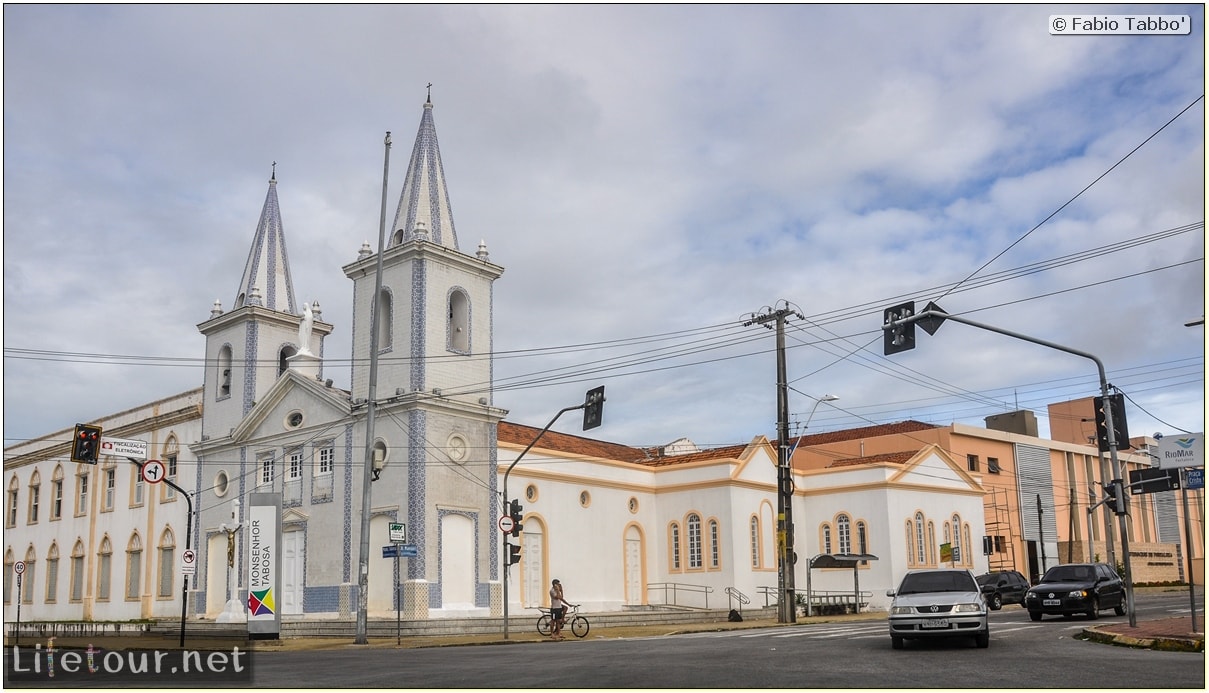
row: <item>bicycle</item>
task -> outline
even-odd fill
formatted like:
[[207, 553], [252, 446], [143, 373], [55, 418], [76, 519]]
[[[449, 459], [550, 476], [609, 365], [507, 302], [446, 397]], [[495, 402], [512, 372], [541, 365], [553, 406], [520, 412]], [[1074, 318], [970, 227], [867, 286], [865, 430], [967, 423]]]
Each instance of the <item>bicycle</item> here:
[[[588, 634], [590, 627], [588, 619], [578, 613], [579, 605], [573, 605], [564, 612], [564, 622], [569, 625], [571, 632], [578, 638], [583, 638]], [[550, 608], [538, 607], [542, 614], [537, 621], [537, 631], [544, 636], [549, 636], [553, 631], [553, 622]]]

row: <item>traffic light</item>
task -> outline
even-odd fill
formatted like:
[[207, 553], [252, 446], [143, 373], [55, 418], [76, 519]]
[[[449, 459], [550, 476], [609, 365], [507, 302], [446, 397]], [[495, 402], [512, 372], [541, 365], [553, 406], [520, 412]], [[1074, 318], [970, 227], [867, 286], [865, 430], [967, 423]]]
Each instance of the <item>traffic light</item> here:
[[521, 546], [515, 545], [508, 543], [504, 543], [507, 548], [506, 565], [510, 566], [519, 562], [520, 560]]
[[73, 462], [89, 464], [94, 464], [98, 463], [100, 440], [102, 433], [102, 428], [94, 425], [76, 424], [70, 458]]
[[914, 315], [914, 301], [909, 301], [884, 310], [883, 334], [884, 338], [884, 356], [915, 348], [915, 323], [898, 324], [891, 327], [887, 327], [894, 323]]
[[1101, 484], [1105, 493], [1105, 503], [1109, 505], [1117, 515], [1126, 514], [1126, 512], [1123, 481], [1119, 479], [1115, 479], [1109, 482]]
[[[1118, 450], [1129, 449], [1130, 445], [1124, 405], [1124, 393], [1116, 393], [1108, 396], [1108, 403], [1111, 408], [1111, 417], [1113, 422], [1114, 436], [1114, 441]], [[1109, 452], [1107, 420], [1105, 409], [1105, 397], [1097, 396], [1094, 400], [1096, 431], [1098, 445], [1101, 452]]]
[[510, 503], [509, 513], [513, 523], [511, 533], [514, 537], [519, 536], [522, 530], [522, 526], [521, 522], [523, 506], [520, 505], [519, 501], [514, 499]]
[[587, 392], [585, 402], [583, 426], [583, 430], [588, 430], [600, 426], [602, 422], [604, 397], [604, 386], [600, 386]]

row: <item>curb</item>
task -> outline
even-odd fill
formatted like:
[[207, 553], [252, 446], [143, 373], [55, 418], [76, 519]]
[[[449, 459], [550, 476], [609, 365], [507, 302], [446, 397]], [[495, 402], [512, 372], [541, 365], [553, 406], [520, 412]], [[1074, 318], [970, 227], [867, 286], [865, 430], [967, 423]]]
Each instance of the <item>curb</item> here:
[[1108, 632], [1095, 627], [1083, 629], [1083, 635], [1089, 640], [1095, 642], [1135, 648], [1162, 651], [1189, 652], [1204, 652], [1204, 638], [1183, 638], [1163, 637], [1141, 638]]

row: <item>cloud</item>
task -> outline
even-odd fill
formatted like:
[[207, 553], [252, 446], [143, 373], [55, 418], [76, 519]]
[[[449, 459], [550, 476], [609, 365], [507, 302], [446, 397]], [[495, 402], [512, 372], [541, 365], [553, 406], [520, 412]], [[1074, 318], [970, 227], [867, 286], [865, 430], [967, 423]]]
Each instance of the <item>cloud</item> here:
[[[327, 341], [328, 376], [347, 387], [352, 287], [340, 268], [378, 235], [385, 131], [393, 132], [388, 211], [392, 215], [429, 82], [460, 247], [471, 254], [482, 239], [506, 272], [495, 286], [496, 377], [511, 383], [564, 367], [579, 375], [496, 393], [512, 420], [537, 426], [602, 382], [610, 391], [601, 438], [643, 446], [682, 437], [724, 444], [776, 433], [773, 333], [741, 321], [784, 298], [806, 315], [790, 340], [791, 410], [803, 415], [825, 391], [842, 397], [816, 410], [812, 431], [908, 418], [979, 423], [988, 414], [1096, 394], [1095, 369], [1073, 357], [954, 323], [891, 360], [881, 356], [881, 310], [905, 297], [928, 299], [991, 324], [1099, 354], [1117, 386], [1138, 391], [1130, 420], [1145, 429], [1203, 428], [1203, 329], [1182, 326], [1204, 312], [1204, 100], [1039, 229], [1018, 240], [1203, 93], [1203, 9], [1193, 6], [1195, 34], [1182, 37], [1053, 37], [1044, 27], [1050, 6], [384, 6], [12, 5], [5, 7], [5, 439], [10, 444], [200, 385], [198, 365], [96, 364], [97, 358], [31, 359], [13, 349], [200, 359], [204, 341], [197, 331], [216, 299], [231, 308], [274, 164], [298, 303], [318, 299], [335, 331]], [[990, 262], [971, 280], [1115, 243], [1129, 248], [975, 288], [945, 291]], [[1129, 241], [1197, 222], [1199, 229], [1131, 246]]]

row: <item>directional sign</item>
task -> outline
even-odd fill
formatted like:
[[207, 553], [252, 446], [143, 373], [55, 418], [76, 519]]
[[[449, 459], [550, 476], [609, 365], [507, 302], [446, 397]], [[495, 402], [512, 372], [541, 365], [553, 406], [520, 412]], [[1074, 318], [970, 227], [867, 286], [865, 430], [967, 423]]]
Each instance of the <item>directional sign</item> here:
[[399, 558], [399, 550], [400, 546], [396, 544], [390, 544], [392, 545], [382, 546], [383, 558]]
[[100, 454], [118, 456], [146, 460], [147, 456], [148, 445], [146, 441], [138, 440], [101, 437]]
[[156, 460], [150, 460], [142, 465], [140, 474], [143, 480], [148, 483], [158, 483], [164, 479], [166, 475], [166, 468], [162, 461]]
[[187, 549], [182, 552], [181, 559], [181, 572], [183, 576], [190, 576], [196, 574], [196, 560], [197, 558], [195, 550]]
[[1178, 468], [1149, 468], [1129, 471], [1129, 489], [1131, 494], [1143, 494], [1161, 492], [1180, 488], [1180, 476]]
[[514, 527], [515, 523], [510, 515], [503, 515], [498, 522], [498, 526], [503, 533], [510, 533]]
[[406, 524], [402, 523], [389, 523], [389, 533], [390, 541], [397, 544], [401, 544], [406, 542]]
[[1204, 469], [1199, 469], [1185, 468], [1185, 488], [1190, 489], [1202, 489], [1205, 487], [1204, 474]]
[[14, 563], [13, 567], [15, 574], [19, 576], [22, 575], [26, 567], [24, 561], [18, 561]]
[[401, 544], [399, 547], [399, 553], [400, 557], [418, 557], [418, 547], [413, 544]]

